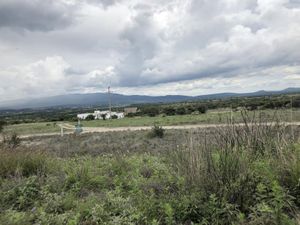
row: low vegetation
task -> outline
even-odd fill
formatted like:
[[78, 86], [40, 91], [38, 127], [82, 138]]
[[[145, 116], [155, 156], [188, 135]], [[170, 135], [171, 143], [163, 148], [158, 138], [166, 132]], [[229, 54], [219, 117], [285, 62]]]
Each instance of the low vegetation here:
[[[284, 94], [280, 95], [263, 96], [249, 97], [237, 97], [221, 99], [210, 99], [206, 100], [196, 99], [193, 101], [189, 101], [173, 103], [145, 104], [132, 105], [140, 110], [136, 113], [127, 114], [127, 117], [131, 117], [140, 116], [144, 117], [166, 116], [183, 115], [202, 114], [212, 110], [232, 109], [235, 111], [243, 108], [249, 110], [282, 110], [289, 109], [292, 107], [296, 109], [300, 107], [300, 94]], [[64, 121], [73, 122], [77, 121], [77, 114], [91, 112], [100, 108], [103, 110], [108, 110], [107, 105], [97, 105], [99, 106], [77, 107], [58, 107], [35, 109], [5, 110], [0, 110], [0, 121], [6, 121], [7, 125], [30, 123], [35, 123], [37, 122], [42, 123], [59, 122]], [[115, 105], [112, 109], [114, 111], [124, 111], [124, 106]]]
[[22, 145], [11, 148], [4, 144], [1, 146], [0, 169], [0, 224], [163, 224], [240, 224], [244, 225], [277, 224], [299, 224], [300, 196], [300, 162], [299, 127], [286, 127], [279, 123], [269, 125], [260, 120], [253, 121], [249, 115], [243, 114], [244, 125], [230, 123], [225, 127], [207, 130], [166, 131], [162, 138], [157, 137], [149, 138], [148, 132], [120, 133], [116, 132], [101, 134], [32, 139], [24, 140]]
[[155, 124], [152, 128], [150, 132], [148, 134], [149, 137], [152, 138], [158, 137], [159, 138], [163, 138], [164, 136], [165, 131], [162, 127]]

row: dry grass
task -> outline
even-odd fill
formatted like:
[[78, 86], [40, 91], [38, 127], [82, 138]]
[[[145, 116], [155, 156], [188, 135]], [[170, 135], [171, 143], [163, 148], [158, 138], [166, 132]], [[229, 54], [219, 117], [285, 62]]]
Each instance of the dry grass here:
[[0, 176], [4, 178], [4, 177], [23, 176], [40, 175], [44, 174], [49, 171], [50, 161], [49, 163], [50, 158], [45, 152], [35, 151], [23, 147], [15, 149], [7, 148], [0, 148]]

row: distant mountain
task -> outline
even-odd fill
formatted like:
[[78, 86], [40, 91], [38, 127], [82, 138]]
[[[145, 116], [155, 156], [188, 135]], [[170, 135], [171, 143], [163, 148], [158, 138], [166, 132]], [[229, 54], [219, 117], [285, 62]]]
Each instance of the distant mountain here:
[[[64, 107], [69, 107], [92, 106], [97, 105], [108, 106], [108, 93], [92, 93], [90, 94], [77, 94], [61, 95], [57, 96], [40, 98], [25, 100], [18, 100], [12, 101], [0, 102], [0, 109], [13, 109], [34, 108], [57, 107], [59, 106]], [[196, 96], [194, 97], [190, 96], [176, 95], [156, 96], [134, 95], [111, 94], [111, 99], [114, 106], [122, 106], [131, 104], [152, 103], [162, 103], [175, 102], [195, 100], [216, 99], [221, 99], [233, 97], [248, 97], [261, 96], [281, 94], [296, 93], [300, 93], [300, 88], [289, 88], [279, 91], [259, 91], [251, 93], [221, 93], [206, 95]]]

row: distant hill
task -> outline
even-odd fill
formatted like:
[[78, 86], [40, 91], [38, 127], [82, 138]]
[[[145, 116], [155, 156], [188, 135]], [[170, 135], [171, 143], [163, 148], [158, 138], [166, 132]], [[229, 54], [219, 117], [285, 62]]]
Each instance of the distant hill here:
[[[12, 101], [0, 102], [0, 109], [12, 109], [35, 108], [54, 107], [58, 106], [69, 107], [73, 106], [74, 107], [99, 105], [108, 106], [108, 93], [92, 93], [90, 94], [75, 94], [63, 95], [48, 97], [32, 99], [24, 100], [18, 100]], [[221, 99], [233, 97], [261, 96], [281, 94], [296, 93], [300, 93], [300, 88], [289, 88], [279, 91], [259, 91], [251, 93], [220, 93], [207, 95], [195, 96], [196, 97], [189, 96], [177, 95], [155, 96], [137, 95], [133, 95], [111, 94], [112, 102], [114, 106], [119, 106], [124, 105], [146, 103], [161, 103], [176, 102], [194, 100], [217, 99]]]

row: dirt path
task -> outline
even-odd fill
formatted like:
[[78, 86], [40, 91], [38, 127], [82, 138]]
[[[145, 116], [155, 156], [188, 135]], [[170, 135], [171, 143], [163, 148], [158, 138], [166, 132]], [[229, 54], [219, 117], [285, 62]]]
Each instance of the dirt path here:
[[[152, 129], [152, 126], [138, 126], [134, 127], [83, 127], [83, 132], [81, 133], [96, 133], [126, 131], [137, 131], [148, 130]], [[179, 125], [167, 126], [163, 126], [163, 128], [168, 130], [173, 129], [181, 130], [196, 129], [214, 128], [221, 127], [225, 127], [229, 125], [227, 124], [197, 124], [193, 125]], [[55, 133], [51, 133], [33, 134], [23, 135], [19, 136], [22, 138], [39, 137], [57, 136], [62, 134], [58, 132]], [[65, 129], [64, 134], [70, 134], [74, 133], [74, 126], [64, 123], [65, 124], [60, 124], [58, 125], [64, 129]], [[282, 122], [281, 125], [290, 126], [288, 125], [300, 126], [300, 122]], [[269, 122], [271, 123], [264, 123], [264, 125], [274, 125], [277, 123], [273, 122]], [[245, 126], [244, 122], [243, 123], [235, 124], [237, 126]], [[248, 124], [250, 126], [254, 124]]]

